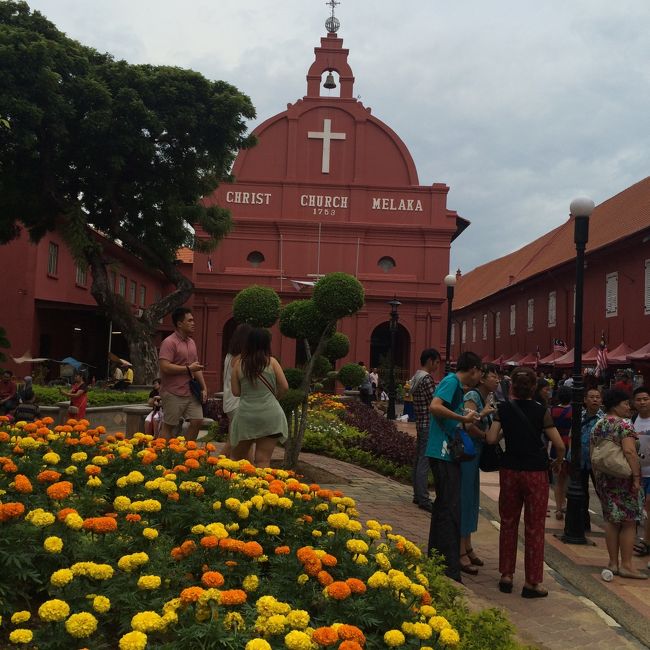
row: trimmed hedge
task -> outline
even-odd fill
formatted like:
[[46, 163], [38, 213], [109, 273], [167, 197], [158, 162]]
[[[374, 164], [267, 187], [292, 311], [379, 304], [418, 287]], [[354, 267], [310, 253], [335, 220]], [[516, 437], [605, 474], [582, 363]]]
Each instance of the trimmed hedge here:
[[[88, 406], [92, 407], [111, 406], [116, 405], [146, 403], [149, 396], [149, 391], [119, 391], [95, 388], [90, 388], [88, 392]], [[53, 406], [62, 401], [69, 399], [60, 393], [58, 387], [47, 387], [34, 385], [35, 400], [38, 405], [43, 406]]]

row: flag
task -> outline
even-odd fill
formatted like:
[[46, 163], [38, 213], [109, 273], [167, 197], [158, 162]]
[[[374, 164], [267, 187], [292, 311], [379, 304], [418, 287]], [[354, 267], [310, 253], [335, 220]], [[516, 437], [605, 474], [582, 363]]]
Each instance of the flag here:
[[556, 352], [566, 353], [568, 350], [567, 346], [565, 341], [561, 339], [554, 339], [553, 342], [553, 351]]
[[605, 339], [604, 332], [601, 334], [601, 338], [596, 357], [596, 365], [595, 376], [602, 376], [607, 368], [608, 366], [607, 347]]
[[213, 266], [212, 261], [210, 257], [208, 257], [207, 262], [207, 268], [209, 272], [212, 272], [213, 268]]
[[540, 349], [539, 351], [539, 346], [537, 346], [536, 349], [534, 366], [535, 370], [538, 368], [539, 362], [541, 358]]

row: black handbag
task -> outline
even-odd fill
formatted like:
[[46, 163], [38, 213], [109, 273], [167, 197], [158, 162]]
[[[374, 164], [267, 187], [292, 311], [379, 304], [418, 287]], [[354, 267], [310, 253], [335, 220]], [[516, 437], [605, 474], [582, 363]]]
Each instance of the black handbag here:
[[500, 470], [503, 453], [500, 443], [490, 444], [484, 443], [479, 461], [479, 467], [482, 472], [492, 472]]
[[186, 368], [190, 378], [189, 381], [189, 386], [190, 392], [195, 399], [200, 403], [202, 403], [202, 387], [199, 381], [195, 379], [192, 373], [189, 369], [189, 367]]

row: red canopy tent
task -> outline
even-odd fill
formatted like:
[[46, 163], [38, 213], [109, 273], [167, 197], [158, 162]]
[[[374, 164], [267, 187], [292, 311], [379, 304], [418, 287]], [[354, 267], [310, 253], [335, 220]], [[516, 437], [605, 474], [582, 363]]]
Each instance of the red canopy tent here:
[[640, 348], [626, 355], [627, 361], [650, 361], [650, 342]]
[[628, 363], [627, 359], [627, 355], [633, 353], [633, 349], [625, 343], [621, 343], [621, 344], [612, 350], [607, 353], [608, 364], [615, 365], [625, 365]]
[[526, 356], [521, 353], [517, 352], [511, 357], [507, 359], [504, 363], [504, 365], [513, 366], [521, 365], [520, 364], [520, 360], [524, 358]]
[[582, 363], [586, 365], [596, 365], [596, 361], [598, 349], [595, 345], [591, 349], [582, 355]]
[[527, 366], [532, 367], [536, 366], [539, 362], [537, 355], [532, 353], [529, 353], [519, 360], [518, 364], [522, 366]]
[[484, 363], [490, 363], [491, 355], [484, 355], [481, 360]]
[[552, 365], [556, 367], [572, 367], [574, 363], [574, 349], [572, 349], [567, 352], [556, 358]]
[[565, 354], [557, 351], [553, 351], [548, 355], [539, 360], [539, 365], [554, 365], [555, 360], [561, 358]]
[[499, 355], [499, 356], [492, 360], [490, 363], [499, 367], [502, 367], [504, 362], [504, 355]]

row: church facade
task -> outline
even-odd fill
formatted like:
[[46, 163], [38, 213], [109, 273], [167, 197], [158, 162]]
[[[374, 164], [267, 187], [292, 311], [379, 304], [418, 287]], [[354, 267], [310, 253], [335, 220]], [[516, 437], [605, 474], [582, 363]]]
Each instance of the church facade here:
[[[199, 358], [206, 363], [205, 375], [211, 390], [222, 388], [221, 366], [234, 325], [231, 302], [238, 291], [252, 284], [273, 287], [285, 303], [307, 296], [318, 277], [338, 270], [356, 276], [366, 291], [366, 304], [359, 313], [340, 322], [339, 329], [351, 339], [350, 360], [377, 367], [389, 352], [389, 301], [395, 297], [401, 302], [395, 354], [396, 363], [404, 376], [418, 367], [420, 350], [432, 346], [443, 350], [446, 327], [444, 278], [449, 271], [449, 244], [469, 223], [447, 208], [447, 184], [420, 185], [412, 156], [397, 134], [354, 97], [354, 77], [348, 61], [348, 52], [336, 32], [329, 31], [315, 50], [315, 59], [307, 74], [307, 95], [256, 127], [257, 146], [240, 152], [233, 167], [234, 183], [224, 183], [204, 202], [229, 208], [236, 226], [213, 254], [194, 253], [192, 276], [195, 286], [193, 302]], [[302, 346], [282, 336], [276, 326], [273, 330], [273, 351], [285, 368], [300, 364]], [[323, 94], [323, 80], [331, 88], [335, 73], [338, 77], [339, 95]]]

